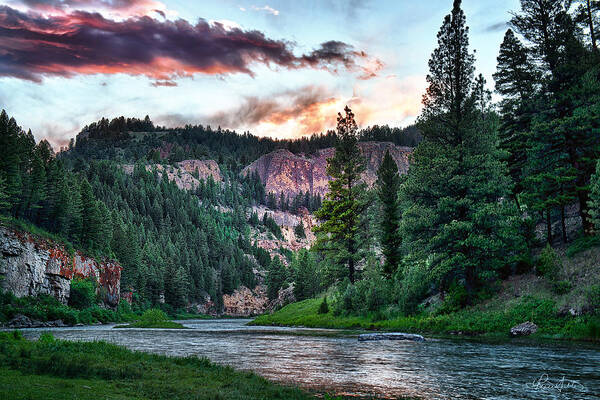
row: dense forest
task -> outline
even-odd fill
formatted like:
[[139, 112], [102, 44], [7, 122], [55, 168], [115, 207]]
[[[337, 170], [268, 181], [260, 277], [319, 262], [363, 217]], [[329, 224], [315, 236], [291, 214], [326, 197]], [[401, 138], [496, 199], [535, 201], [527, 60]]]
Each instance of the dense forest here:
[[[437, 36], [438, 44], [429, 61], [428, 87], [423, 98], [423, 110], [416, 125], [422, 137], [413, 154], [408, 175], [401, 177], [388, 154], [379, 170], [375, 193], [367, 191], [358, 178], [365, 165], [357, 146], [361, 137], [350, 108], [338, 116], [335, 157], [328, 161], [329, 191], [316, 215], [321, 222], [315, 229], [317, 241], [313, 249], [317, 256], [320, 290], [327, 290], [330, 305], [336, 314], [384, 313], [383, 318], [418, 313], [422, 300], [438, 292], [443, 301], [436, 313], [448, 313], [489, 298], [498, 290], [500, 281], [514, 275], [535, 270], [552, 282], [557, 294], [570, 291], [570, 281], [558, 281], [557, 253], [551, 246], [574, 242], [579, 250], [599, 243], [600, 107], [600, 54], [596, 37], [599, 26], [599, 2], [561, 2], [550, 0], [521, 0], [521, 11], [515, 12], [500, 48], [495, 79], [497, 93], [503, 97], [498, 105], [493, 104], [484, 77], [475, 71], [475, 52], [469, 49], [469, 30], [460, 0], [456, 0], [450, 14], [446, 16]], [[589, 288], [588, 302], [596, 301], [600, 287]], [[375, 224], [376, 246], [364, 230]]]
[[[441, 312], [456, 310], [490, 296], [501, 279], [539, 267], [541, 248], [579, 240], [597, 241], [600, 222], [600, 53], [597, 42], [599, 2], [558, 2], [550, 0], [522, 0], [499, 49], [494, 88], [503, 100], [494, 105], [485, 79], [475, 71], [475, 52], [469, 49], [469, 29], [459, 0], [438, 30], [437, 47], [431, 56], [422, 113], [415, 125], [404, 129], [376, 126], [360, 130], [349, 107], [339, 116], [337, 130], [293, 140], [278, 140], [201, 125], [170, 128], [155, 126], [149, 117], [104, 119], [86, 126], [68, 148], [55, 155], [47, 140], [36, 143], [31, 132], [25, 132], [3, 111], [0, 115], [0, 211], [11, 218], [28, 220], [94, 255], [118, 259], [124, 265], [122, 288], [135, 290], [136, 301], [148, 304], [164, 302], [177, 309], [210, 297], [220, 306], [221, 297], [242, 285], [255, 287], [254, 267], [265, 269], [269, 298], [275, 298], [280, 288], [294, 282], [294, 293], [300, 301], [328, 290], [331, 306], [336, 313], [362, 313], [390, 308], [403, 315], [417, 312], [420, 301], [436, 292], [445, 298]], [[335, 147], [335, 155], [328, 163], [327, 173], [332, 177], [325, 200], [305, 192], [291, 199], [267, 193], [256, 175], [241, 177], [241, 169], [260, 156], [281, 148], [308, 155], [327, 147]], [[313, 229], [318, 237], [311, 251], [281, 252], [289, 264], [254, 245], [251, 231], [260, 228], [281, 239], [281, 230], [269, 215], [261, 219], [248, 208], [257, 204], [292, 212], [306, 206], [321, 223]], [[415, 148], [408, 175], [401, 176], [389, 154], [384, 157], [375, 187], [369, 190], [359, 178], [365, 164], [356, 144], [366, 140], [388, 141]], [[219, 164], [223, 183], [207, 179], [195, 190], [185, 192], [146, 165], [172, 165], [186, 159], [215, 159]], [[135, 164], [129, 175], [121, 165]], [[305, 234], [303, 229], [296, 229], [297, 238]], [[537, 230], [544, 228], [544, 240]]]

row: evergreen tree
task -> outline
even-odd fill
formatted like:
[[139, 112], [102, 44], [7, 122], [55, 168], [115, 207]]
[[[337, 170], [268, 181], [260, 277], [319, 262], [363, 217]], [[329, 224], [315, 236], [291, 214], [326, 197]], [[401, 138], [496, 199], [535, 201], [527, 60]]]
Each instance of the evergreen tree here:
[[400, 178], [397, 165], [387, 150], [382, 162], [377, 172], [378, 179], [376, 183], [378, 197], [382, 210], [380, 221], [381, 246], [385, 259], [383, 270], [384, 275], [389, 278], [396, 272], [401, 260], [401, 239], [399, 230], [400, 218], [399, 201], [398, 197], [400, 186]]
[[319, 281], [316, 267], [316, 263], [310, 252], [305, 249], [301, 249], [294, 257], [291, 267], [294, 273], [294, 294], [297, 301], [315, 297], [319, 290]]
[[519, 208], [518, 194], [522, 191], [523, 171], [527, 164], [527, 150], [529, 143], [529, 136], [533, 103], [536, 87], [536, 70], [534, 65], [531, 61], [526, 49], [521, 43], [512, 30], [508, 28], [500, 48], [500, 53], [497, 59], [497, 72], [493, 75], [496, 82], [496, 91], [503, 97], [500, 103], [501, 121], [499, 132], [500, 148], [507, 153], [505, 159], [508, 165], [510, 175], [514, 181], [513, 196]]
[[9, 200], [8, 202], [9, 197], [6, 191], [6, 182], [4, 177], [0, 175], [0, 213], [2, 213], [10, 207], [10, 205]]
[[266, 279], [267, 291], [268, 298], [272, 300], [277, 298], [280, 289], [286, 281], [286, 270], [279, 256], [274, 256], [268, 268]]
[[349, 282], [354, 282], [356, 265], [364, 257], [360, 237], [360, 223], [361, 215], [366, 208], [366, 201], [361, 197], [365, 191], [365, 184], [360, 181], [361, 174], [365, 169], [365, 162], [358, 147], [357, 126], [352, 111], [346, 105], [344, 114], [338, 113], [337, 124], [337, 136], [334, 156], [328, 160], [327, 173], [333, 178], [329, 182], [329, 191], [321, 207], [314, 215], [322, 222], [313, 229], [318, 234], [316, 245], [319, 250], [323, 251], [332, 262], [340, 266], [347, 266]]
[[431, 257], [432, 274], [444, 291], [454, 283], [465, 285], [469, 300], [473, 297], [477, 288], [497, 278], [500, 269], [508, 264], [515, 249], [516, 234], [513, 229], [515, 210], [504, 200], [510, 188], [496, 143], [496, 122], [484, 100], [489, 97], [481, 87], [483, 80], [476, 84], [473, 74], [474, 56], [468, 51], [468, 30], [460, 1], [456, 0], [451, 13], [446, 17], [438, 35], [438, 46], [430, 60], [429, 86], [424, 97], [424, 109], [419, 121], [424, 138], [415, 150], [407, 179], [402, 188], [402, 199], [405, 209], [402, 219], [403, 241], [413, 255], [422, 254], [424, 258]]

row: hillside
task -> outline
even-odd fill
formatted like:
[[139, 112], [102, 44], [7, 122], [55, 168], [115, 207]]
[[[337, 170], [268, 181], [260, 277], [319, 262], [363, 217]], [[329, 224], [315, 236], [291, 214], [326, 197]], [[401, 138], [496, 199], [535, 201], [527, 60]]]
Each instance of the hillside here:
[[[242, 175], [247, 176], [257, 174], [264, 185], [267, 193], [274, 193], [277, 197], [283, 193], [287, 198], [293, 198], [299, 194], [308, 193], [323, 197], [328, 190], [328, 183], [330, 179], [326, 171], [327, 165], [327, 160], [333, 156], [335, 149], [330, 147], [316, 151], [314, 155], [293, 154], [289, 150], [281, 149], [261, 157], [242, 170]], [[386, 152], [389, 151], [397, 165], [401, 174], [408, 172], [409, 158], [413, 148], [401, 147], [389, 142], [360, 142], [359, 147], [366, 160], [366, 169], [361, 178], [371, 187], [376, 180], [376, 173]]]

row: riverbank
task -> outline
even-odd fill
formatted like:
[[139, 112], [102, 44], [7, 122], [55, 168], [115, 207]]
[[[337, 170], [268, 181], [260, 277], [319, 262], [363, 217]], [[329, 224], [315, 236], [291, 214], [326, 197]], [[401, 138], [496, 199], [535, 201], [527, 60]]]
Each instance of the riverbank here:
[[253, 373], [237, 371], [229, 367], [219, 366], [207, 360], [195, 357], [177, 358], [131, 351], [119, 346], [103, 342], [74, 342], [58, 340], [44, 333], [37, 342], [23, 339], [18, 331], [8, 333], [0, 333], [0, 398], [39, 400], [61, 400], [69, 398], [86, 399], [110, 398], [127, 399], [296, 399], [314, 399], [312, 395], [299, 389], [275, 384]]
[[383, 320], [380, 313], [357, 316], [334, 315], [331, 311], [323, 314], [318, 313], [322, 299], [311, 299], [291, 304], [274, 313], [262, 315], [253, 320], [249, 325], [284, 326], [299, 326], [315, 328], [346, 329], [358, 329], [384, 331], [398, 331], [422, 334], [509, 337], [510, 328], [525, 321], [533, 321], [539, 328], [532, 338], [600, 341], [600, 316], [559, 316], [556, 311], [554, 301], [532, 297], [527, 297], [518, 302], [507, 304], [505, 308], [485, 310], [474, 306], [457, 312], [442, 315], [424, 314], [413, 316], [400, 316]]

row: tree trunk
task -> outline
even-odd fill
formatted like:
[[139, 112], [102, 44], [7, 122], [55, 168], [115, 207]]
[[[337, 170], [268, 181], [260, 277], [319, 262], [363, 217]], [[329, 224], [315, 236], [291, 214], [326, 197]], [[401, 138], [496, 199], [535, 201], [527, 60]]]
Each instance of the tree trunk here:
[[354, 284], [355, 280], [354, 273], [355, 275], [355, 270], [354, 261], [353, 257], [351, 257], [348, 262], [349, 274], [349, 279], [352, 284]]
[[598, 52], [598, 48], [597, 46], [593, 19], [592, 12], [591, 8], [592, 8], [590, 0], [587, 0], [587, 7], [588, 21], [590, 30], [590, 34], [592, 43], [593, 51]]

